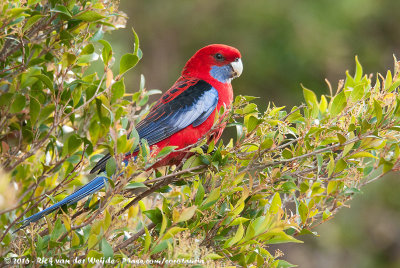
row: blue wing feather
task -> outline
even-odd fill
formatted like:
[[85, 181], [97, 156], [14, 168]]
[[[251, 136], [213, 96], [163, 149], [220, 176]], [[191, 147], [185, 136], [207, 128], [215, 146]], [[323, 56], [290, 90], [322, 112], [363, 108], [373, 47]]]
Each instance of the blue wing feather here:
[[215, 109], [218, 102], [218, 91], [206, 82], [199, 79], [197, 83], [178, 93], [181, 93], [167, 102], [156, 105], [152, 110], [147, 117], [142, 120], [136, 127], [140, 138], [146, 139], [150, 145], [154, 144], [165, 139], [192, 124], [196, 127], [203, 123]]

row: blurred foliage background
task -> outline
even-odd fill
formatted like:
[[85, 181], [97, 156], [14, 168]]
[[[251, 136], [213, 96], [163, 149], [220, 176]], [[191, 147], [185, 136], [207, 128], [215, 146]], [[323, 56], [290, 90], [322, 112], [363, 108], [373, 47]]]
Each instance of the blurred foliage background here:
[[[117, 57], [133, 49], [133, 42], [130, 28], [134, 27], [141, 39], [141, 47], [145, 56], [137, 67], [134, 75], [125, 78], [127, 87], [135, 91], [139, 84], [139, 77], [142, 72], [147, 79], [148, 88], [166, 90], [174, 82], [188, 57], [199, 48], [210, 43], [223, 43], [235, 46], [241, 50], [244, 64], [244, 74], [233, 82], [236, 94], [260, 96], [259, 105], [266, 107], [269, 101], [289, 108], [303, 100], [300, 83], [318, 93], [328, 93], [325, 77], [331, 82], [334, 91], [339, 80], [344, 78], [344, 71], [348, 69], [353, 73], [354, 56], [358, 55], [366, 73], [384, 72], [393, 65], [393, 54], [400, 58], [400, 29], [397, 25], [400, 1], [384, 0], [330, 0], [311, 1], [279, 0], [227, 1], [199, 0], [193, 1], [171, 0], [148, 0], [144, 1], [121, 1], [120, 7], [129, 17], [126, 29], [122, 29], [109, 36]], [[302, 267], [400, 267], [400, 200], [398, 192], [400, 181], [397, 176], [390, 176], [365, 187], [364, 193], [357, 196], [351, 203], [352, 209], [344, 209], [332, 220], [315, 229], [321, 236], [317, 238], [309, 236], [299, 237], [307, 243], [289, 245], [285, 259]]]

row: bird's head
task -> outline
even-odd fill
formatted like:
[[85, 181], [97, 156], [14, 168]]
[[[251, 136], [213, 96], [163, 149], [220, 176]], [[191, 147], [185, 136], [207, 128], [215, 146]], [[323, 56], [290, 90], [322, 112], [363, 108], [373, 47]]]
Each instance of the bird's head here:
[[193, 77], [205, 80], [214, 79], [222, 83], [230, 83], [231, 80], [241, 75], [243, 68], [240, 52], [236, 48], [221, 44], [213, 44], [202, 48], [195, 53], [186, 64], [181, 75], [188, 77]]

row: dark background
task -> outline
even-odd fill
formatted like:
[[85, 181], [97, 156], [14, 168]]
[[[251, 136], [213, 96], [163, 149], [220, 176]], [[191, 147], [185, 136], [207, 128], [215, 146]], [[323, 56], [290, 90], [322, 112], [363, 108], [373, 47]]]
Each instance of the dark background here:
[[[328, 87], [324, 80], [328, 78], [335, 90], [339, 79], [344, 79], [346, 70], [354, 72], [354, 58], [357, 54], [366, 73], [384, 73], [393, 67], [393, 54], [400, 56], [400, 32], [399, 21], [400, 1], [384, 0], [301, 0], [275, 0], [229, 1], [203, 0], [199, 1], [163, 0], [121, 1], [120, 7], [129, 17], [127, 27], [107, 36], [115, 51], [117, 60], [122, 54], [133, 50], [133, 38], [131, 27], [135, 29], [139, 36], [144, 57], [135, 70], [125, 78], [127, 87], [132, 91], [138, 90], [140, 74], [145, 74], [147, 89], [167, 90], [177, 78], [186, 61], [197, 49], [212, 43], [223, 43], [237, 47], [241, 52], [245, 70], [241, 77], [233, 81], [235, 94], [259, 96], [258, 103], [263, 110], [270, 102], [289, 108], [304, 101], [300, 84], [320, 94], [328, 93]], [[302, 236], [305, 244], [284, 245], [285, 259], [302, 267], [400, 267], [400, 181], [397, 173], [364, 187], [362, 194], [356, 196], [350, 204], [352, 209], [342, 209], [333, 220], [316, 228], [321, 237]]]

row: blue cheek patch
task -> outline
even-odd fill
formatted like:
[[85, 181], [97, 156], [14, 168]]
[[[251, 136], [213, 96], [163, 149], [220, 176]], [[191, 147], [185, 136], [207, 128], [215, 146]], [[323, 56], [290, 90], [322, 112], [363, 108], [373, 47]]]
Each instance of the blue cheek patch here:
[[221, 66], [215, 66], [215, 65], [211, 67], [210, 74], [212, 77], [222, 83], [226, 83], [231, 81], [232, 77], [232, 68], [228, 63], [227, 65]]

